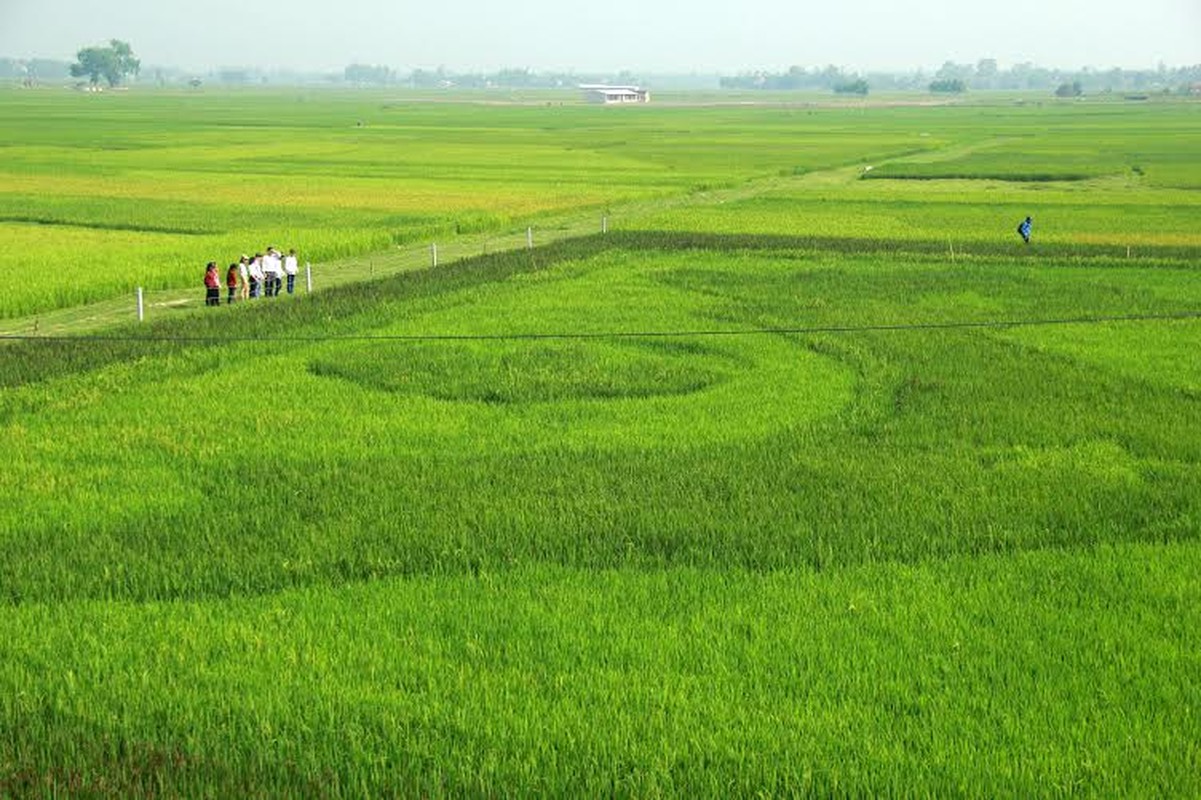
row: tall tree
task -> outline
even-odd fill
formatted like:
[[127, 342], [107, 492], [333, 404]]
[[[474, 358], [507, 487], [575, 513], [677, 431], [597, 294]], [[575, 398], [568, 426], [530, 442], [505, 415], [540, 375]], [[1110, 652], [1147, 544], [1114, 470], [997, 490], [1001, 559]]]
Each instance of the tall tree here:
[[77, 62], [71, 65], [70, 72], [73, 77], [88, 77], [93, 85], [97, 85], [102, 77], [110, 87], [115, 86], [128, 76], [137, 74], [140, 68], [140, 61], [135, 57], [129, 44], [112, 38], [108, 46], [86, 47], [77, 52]]
[[995, 88], [994, 84], [998, 76], [999, 71], [997, 62], [995, 58], [982, 58], [977, 62], [975, 79], [980, 88]]

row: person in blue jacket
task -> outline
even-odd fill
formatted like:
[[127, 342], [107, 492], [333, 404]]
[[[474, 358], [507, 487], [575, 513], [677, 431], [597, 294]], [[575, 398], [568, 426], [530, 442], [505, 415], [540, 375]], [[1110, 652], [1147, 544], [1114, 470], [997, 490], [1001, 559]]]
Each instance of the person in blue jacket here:
[[1025, 243], [1029, 245], [1031, 236], [1032, 218], [1028, 215], [1019, 225], [1017, 229], [1018, 232], [1022, 237]]

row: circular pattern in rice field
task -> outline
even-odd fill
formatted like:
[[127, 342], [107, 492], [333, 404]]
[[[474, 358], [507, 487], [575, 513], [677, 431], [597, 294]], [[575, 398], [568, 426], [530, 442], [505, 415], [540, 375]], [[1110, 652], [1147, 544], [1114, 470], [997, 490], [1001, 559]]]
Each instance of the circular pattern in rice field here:
[[692, 343], [668, 341], [605, 342], [551, 339], [523, 340], [445, 341], [371, 344], [340, 353], [338, 358], [312, 362], [309, 369], [318, 374], [335, 376], [374, 390], [429, 397], [437, 400], [508, 405], [534, 403], [686, 395], [703, 390], [726, 379], [735, 366], [734, 360], [720, 351]]
[[530, 339], [398, 342], [361, 342], [341, 344], [309, 362], [309, 373], [358, 387], [356, 405], [377, 419], [391, 446], [406, 449], [540, 448], [545, 447], [684, 446], [759, 437], [832, 414], [850, 400], [855, 379], [851, 370], [834, 359], [813, 351], [800, 340], [774, 334], [714, 338], [535, 340]]

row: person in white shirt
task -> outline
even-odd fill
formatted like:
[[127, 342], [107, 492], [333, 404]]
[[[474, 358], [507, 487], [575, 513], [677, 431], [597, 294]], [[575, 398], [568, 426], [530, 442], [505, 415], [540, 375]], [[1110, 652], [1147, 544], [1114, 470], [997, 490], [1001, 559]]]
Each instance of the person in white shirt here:
[[263, 267], [263, 254], [259, 253], [251, 261], [248, 268], [250, 279], [250, 298], [259, 298], [262, 294], [262, 289], [265, 278]]
[[277, 251], [273, 246], [268, 248], [264, 256], [262, 265], [266, 287], [266, 296], [278, 296], [280, 287], [282, 268], [280, 259]]
[[283, 260], [283, 269], [287, 279], [287, 293], [290, 295], [294, 293], [294, 289], [295, 281], [298, 270], [298, 261], [295, 248], [291, 248], [286, 256]]

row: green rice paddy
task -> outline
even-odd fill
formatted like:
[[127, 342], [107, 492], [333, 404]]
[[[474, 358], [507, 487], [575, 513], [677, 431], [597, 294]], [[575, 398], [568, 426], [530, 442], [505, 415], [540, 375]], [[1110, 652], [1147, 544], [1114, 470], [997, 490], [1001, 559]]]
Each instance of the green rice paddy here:
[[[0, 311], [11, 323], [152, 285], [198, 298], [150, 321], [0, 344], [0, 796], [762, 795], [1193, 796], [1201, 792], [1201, 653], [1194, 644], [1201, 617], [1201, 233], [1197, 233], [1197, 103], [595, 108], [560, 103], [448, 104], [382, 94], [73, 95], [0, 92], [5, 119], [0, 195], [5, 241]], [[382, 248], [488, 237], [596, 212], [612, 214], [615, 230], [391, 273], [310, 294], [205, 310], [196, 290], [204, 261], [269, 243], [296, 246], [313, 261], [387, 259]], [[1012, 229], [1027, 212], [1035, 217], [1035, 242], [1024, 246]]]

